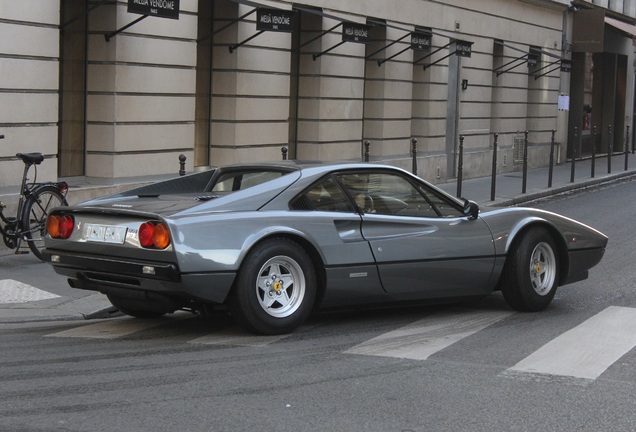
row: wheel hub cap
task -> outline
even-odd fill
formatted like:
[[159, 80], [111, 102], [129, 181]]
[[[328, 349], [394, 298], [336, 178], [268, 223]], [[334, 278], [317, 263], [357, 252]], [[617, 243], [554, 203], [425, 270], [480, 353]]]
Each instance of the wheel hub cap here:
[[270, 315], [277, 318], [284, 318], [294, 313], [302, 303], [305, 292], [305, 283], [303, 271], [299, 264], [294, 260], [289, 257], [281, 256], [277, 256], [267, 261], [261, 268], [256, 283], [256, 293], [260, 306]]
[[547, 295], [553, 288], [556, 277], [556, 259], [552, 247], [547, 243], [543, 242], [538, 244], [532, 252], [530, 266], [530, 278], [532, 286], [536, 293], [542, 296]]

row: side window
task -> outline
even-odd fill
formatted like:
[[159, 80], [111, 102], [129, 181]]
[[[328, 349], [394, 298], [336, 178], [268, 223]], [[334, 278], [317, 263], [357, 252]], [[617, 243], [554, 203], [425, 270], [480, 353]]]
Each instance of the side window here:
[[361, 172], [357, 173], [345, 173], [338, 175], [338, 179], [353, 197], [358, 207], [365, 213], [432, 218], [462, 216], [460, 212], [440, 197], [429, 192], [413, 184], [406, 178], [397, 174], [381, 172]]
[[462, 217], [465, 216], [461, 211], [444, 199], [431, 191], [428, 190], [423, 187], [419, 187], [420, 191], [426, 196], [428, 200], [435, 208], [439, 212], [441, 217], [448, 218]]
[[[305, 209], [312, 209], [316, 211], [341, 212], [353, 213], [355, 210], [336, 182], [331, 177], [314, 186], [292, 204], [292, 208], [310, 207]], [[309, 205], [303, 205], [300, 203], [309, 203]]]

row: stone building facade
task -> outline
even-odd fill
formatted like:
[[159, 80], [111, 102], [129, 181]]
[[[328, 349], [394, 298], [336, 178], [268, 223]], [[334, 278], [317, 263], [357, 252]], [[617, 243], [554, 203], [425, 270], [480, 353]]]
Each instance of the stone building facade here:
[[[460, 136], [464, 142], [464, 178], [490, 174], [496, 133], [499, 172], [518, 170], [526, 130], [530, 166], [544, 166], [548, 163], [553, 133], [560, 162], [573, 155], [583, 158], [592, 145], [601, 153], [626, 141], [626, 126], [633, 126], [635, 0], [574, 1], [564, 0], [347, 0], [117, 0], [0, 0], [0, 135], [0, 188], [16, 186], [23, 166], [14, 158], [16, 152], [39, 151], [47, 156], [39, 171], [39, 181], [61, 178], [99, 184], [113, 184], [178, 173], [178, 155], [185, 154], [187, 172], [228, 163], [281, 160], [284, 147], [289, 158], [326, 161], [363, 159], [367, 140], [370, 159], [412, 169], [414, 138], [418, 175], [438, 183], [456, 177]], [[593, 126], [598, 126], [598, 135], [591, 141]]]

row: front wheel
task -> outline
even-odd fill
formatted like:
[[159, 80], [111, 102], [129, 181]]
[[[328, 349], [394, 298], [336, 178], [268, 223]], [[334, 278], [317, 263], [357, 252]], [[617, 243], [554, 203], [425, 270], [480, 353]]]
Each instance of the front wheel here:
[[22, 229], [27, 240], [29, 247], [35, 256], [43, 261], [42, 252], [44, 245], [44, 240], [46, 233], [46, 219], [48, 215], [54, 208], [68, 205], [66, 200], [54, 186], [44, 186], [36, 191], [26, 200], [23, 211], [22, 222]]
[[303, 323], [312, 310], [316, 294], [316, 276], [312, 261], [306, 251], [295, 242], [285, 239], [270, 239], [255, 247], [246, 258], [239, 272], [229, 305], [231, 314], [241, 326], [250, 331], [263, 334], [282, 334], [291, 332]]
[[517, 241], [512, 246], [506, 261], [500, 282], [501, 290], [506, 301], [512, 308], [522, 311], [538, 311], [547, 307], [554, 297], [558, 284], [558, 261], [556, 253], [557, 249], [553, 238], [547, 230], [537, 227], [529, 230]]

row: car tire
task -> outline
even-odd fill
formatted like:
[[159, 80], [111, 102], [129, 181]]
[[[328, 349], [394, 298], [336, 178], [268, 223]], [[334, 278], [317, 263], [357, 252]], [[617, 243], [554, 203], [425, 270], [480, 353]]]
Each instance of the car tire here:
[[304, 322], [312, 310], [316, 296], [316, 275], [312, 260], [306, 251], [297, 243], [288, 239], [274, 238], [257, 245], [248, 255], [244, 261], [238, 274], [229, 304], [230, 313], [240, 326], [251, 332], [270, 335], [290, 333]]
[[501, 278], [500, 283], [501, 290], [506, 301], [512, 308], [521, 311], [539, 311], [545, 309], [550, 303], [555, 295], [558, 284], [559, 274], [557, 249], [554, 239], [545, 228], [538, 227], [530, 229], [514, 242], [509, 251]]
[[133, 300], [123, 299], [117, 296], [107, 295], [108, 299], [112, 305], [124, 314], [137, 318], [144, 319], [149, 319], [158, 318], [166, 314], [165, 313], [157, 310], [145, 309], [139, 305], [137, 301]]

